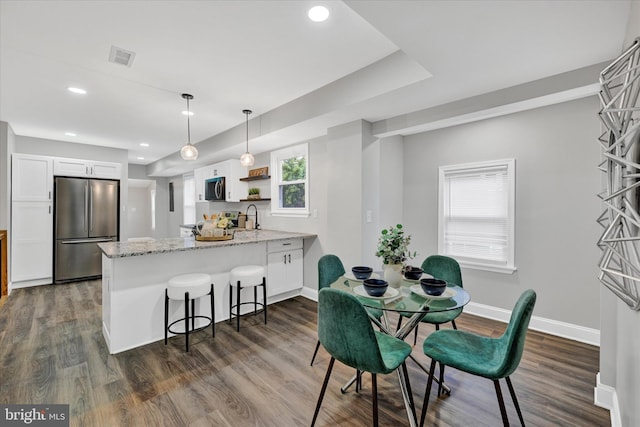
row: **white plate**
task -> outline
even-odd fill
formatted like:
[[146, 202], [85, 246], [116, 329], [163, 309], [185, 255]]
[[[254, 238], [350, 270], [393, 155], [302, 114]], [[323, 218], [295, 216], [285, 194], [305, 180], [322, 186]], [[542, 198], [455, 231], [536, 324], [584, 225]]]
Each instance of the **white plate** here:
[[437, 296], [429, 295], [424, 292], [421, 286], [418, 284], [410, 287], [410, 290], [414, 293], [422, 297], [437, 300], [450, 298], [456, 295], [456, 290], [448, 287], [446, 289], [441, 295]]
[[[352, 271], [351, 271], [344, 273], [344, 277], [350, 281], [361, 282], [364, 280], [362, 279], [358, 279], [353, 275]], [[370, 278], [380, 278], [380, 276], [374, 272], [374, 273], [371, 274]]]
[[356, 286], [353, 290], [355, 294], [369, 298], [373, 299], [377, 299], [384, 300], [393, 298], [399, 295], [398, 289], [388, 287], [384, 295], [377, 297], [371, 296], [367, 294], [365, 288], [364, 290], [364, 285], [359, 285], [361, 286]]

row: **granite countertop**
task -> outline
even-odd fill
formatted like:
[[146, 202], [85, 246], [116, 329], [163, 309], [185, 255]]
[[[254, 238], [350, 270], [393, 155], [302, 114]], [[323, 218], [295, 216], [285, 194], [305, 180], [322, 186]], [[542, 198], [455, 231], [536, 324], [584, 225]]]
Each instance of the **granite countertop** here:
[[236, 231], [233, 239], [224, 241], [196, 241], [194, 237], [183, 237], [156, 239], [141, 241], [107, 242], [98, 244], [104, 255], [110, 258], [128, 257], [162, 253], [168, 253], [182, 251], [205, 249], [215, 247], [234, 246], [239, 245], [298, 238], [306, 238], [315, 237], [315, 234], [292, 232], [273, 230], [250, 230], [248, 231]]

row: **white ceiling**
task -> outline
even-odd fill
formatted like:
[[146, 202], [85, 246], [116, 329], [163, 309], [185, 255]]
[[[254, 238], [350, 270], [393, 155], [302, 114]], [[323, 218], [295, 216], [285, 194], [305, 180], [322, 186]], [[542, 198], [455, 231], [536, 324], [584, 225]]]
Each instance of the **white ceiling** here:
[[[598, 63], [616, 57], [622, 47], [630, 6], [630, 1], [264, 1], [0, 1], [0, 120], [8, 122], [16, 134], [126, 149], [131, 163], [154, 163], [168, 175], [194, 168], [175, 154], [186, 141], [186, 117], [179, 113], [187, 107], [180, 93], [192, 93], [191, 142], [207, 141], [199, 146], [205, 160], [218, 154], [237, 155], [244, 151], [244, 108], [252, 109], [251, 151], [257, 153], [323, 134], [329, 126], [360, 118], [376, 121]], [[136, 52], [131, 68], [108, 62], [111, 45]], [[328, 22], [312, 23], [305, 13], [314, 4], [324, 4], [332, 11]], [[89, 93], [81, 97], [67, 91], [68, 86], [84, 87]], [[64, 136], [72, 130], [77, 137]]]

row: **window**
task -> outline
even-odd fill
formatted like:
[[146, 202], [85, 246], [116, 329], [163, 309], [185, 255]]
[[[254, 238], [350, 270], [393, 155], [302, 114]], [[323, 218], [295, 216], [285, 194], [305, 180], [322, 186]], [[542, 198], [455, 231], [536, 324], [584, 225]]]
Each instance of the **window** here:
[[195, 190], [195, 182], [193, 174], [184, 174], [183, 177], [183, 224], [196, 224], [196, 213]]
[[286, 216], [308, 216], [309, 212], [309, 197], [308, 184], [309, 174], [308, 151], [308, 143], [295, 146], [283, 149], [271, 153], [271, 169], [272, 173], [271, 190], [272, 203], [271, 208], [272, 214]]
[[438, 247], [439, 253], [455, 258], [464, 266], [492, 271], [512, 273], [515, 269], [514, 256], [514, 210], [515, 188], [515, 159], [439, 167], [439, 196]]

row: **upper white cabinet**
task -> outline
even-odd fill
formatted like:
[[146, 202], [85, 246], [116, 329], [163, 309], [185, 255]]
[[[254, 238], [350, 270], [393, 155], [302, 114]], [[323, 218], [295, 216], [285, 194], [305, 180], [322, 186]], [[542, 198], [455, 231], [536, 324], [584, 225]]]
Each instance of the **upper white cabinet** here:
[[121, 179], [121, 166], [119, 163], [91, 161], [79, 159], [55, 158], [53, 165], [53, 174], [57, 176], [71, 176], [97, 178], [114, 179]]
[[50, 202], [52, 199], [53, 181], [52, 174], [52, 162], [51, 158], [42, 156], [19, 154], [12, 154], [12, 201], [19, 201]]
[[230, 202], [238, 202], [242, 199], [246, 198], [248, 186], [246, 182], [239, 181], [241, 177], [246, 176], [246, 167], [243, 167], [238, 159], [230, 159], [225, 161], [200, 168], [194, 170], [194, 174], [196, 197], [196, 202], [205, 202], [205, 181], [215, 177], [225, 177], [225, 186], [226, 190], [225, 201]]
[[194, 170], [195, 198], [195, 202], [206, 202], [205, 195], [205, 185], [204, 185], [208, 171], [210, 167], [203, 167]]

